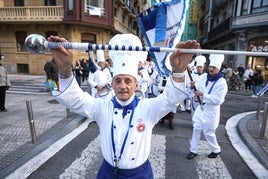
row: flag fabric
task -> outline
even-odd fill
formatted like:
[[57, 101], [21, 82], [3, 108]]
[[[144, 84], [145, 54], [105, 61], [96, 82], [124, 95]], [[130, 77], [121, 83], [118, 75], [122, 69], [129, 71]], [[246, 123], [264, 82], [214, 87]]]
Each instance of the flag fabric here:
[[267, 93], [268, 87], [268, 82], [257, 94], [257, 96], [262, 96], [266, 91]]
[[86, 6], [86, 11], [87, 9], [90, 15], [102, 16], [104, 13], [104, 8], [101, 8], [93, 6]]
[[[162, 2], [155, 5], [138, 15], [138, 24], [142, 34], [146, 41], [148, 46], [173, 47], [174, 41], [179, 41], [183, 32], [186, 16], [186, 11], [188, 7], [188, 0], [169, 0], [171, 1]], [[166, 75], [170, 75], [171, 71], [170, 66], [168, 59], [168, 52], [149, 52], [155, 64], [160, 76]]]

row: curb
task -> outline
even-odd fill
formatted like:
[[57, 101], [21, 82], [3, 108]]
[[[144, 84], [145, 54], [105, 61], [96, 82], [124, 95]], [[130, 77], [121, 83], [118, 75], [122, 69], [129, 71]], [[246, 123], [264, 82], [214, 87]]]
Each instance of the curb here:
[[[257, 178], [266, 178], [268, 175], [268, 171], [253, 154], [243, 141], [241, 138], [239, 133], [238, 132], [238, 126], [241, 121], [241, 119], [244, 119], [252, 114], [254, 114], [257, 112], [247, 112], [243, 113], [235, 115], [228, 119], [225, 127], [227, 132], [228, 137], [231, 143], [240, 156], [245, 162]], [[244, 129], [247, 130], [247, 128]]]
[[252, 138], [247, 129], [247, 124], [250, 119], [250, 116], [245, 116], [245, 117], [241, 119], [239, 123], [238, 122], [237, 130], [241, 138], [246, 145], [252, 152], [260, 162], [261, 163], [263, 164], [266, 169], [268, 169], [268, 156], [262, 148], [258, 145], [256, 141]]

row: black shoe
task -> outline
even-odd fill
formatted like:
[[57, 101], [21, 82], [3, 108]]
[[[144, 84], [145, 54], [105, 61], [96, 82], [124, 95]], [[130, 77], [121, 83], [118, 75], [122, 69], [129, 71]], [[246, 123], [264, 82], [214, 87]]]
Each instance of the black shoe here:
[[197, 156], [197, 154], [192, 152], [191, 152], [187, 155], [187, 159], [192, 159]]
[[169, 124], [169, 127], [172, 131], [174, 128], [173, 124]]
[[163, 117], [160, 121], [160, 124], [164, 124], [165, 119]]
[[0, 110], [2, 112], [7, 112], [7, 109], [5, 108]]
[[216, 153], [212, 152], [206, 157], [211, 158], [215, 158], [222, 152]]

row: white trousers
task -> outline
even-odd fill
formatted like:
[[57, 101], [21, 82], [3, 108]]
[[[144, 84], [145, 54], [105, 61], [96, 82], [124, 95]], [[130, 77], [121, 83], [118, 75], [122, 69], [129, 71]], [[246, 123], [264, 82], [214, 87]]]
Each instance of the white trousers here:
[[216, 132], [216, 129], [210, 129], [206, 126], [204, 125], [200, 122], [194, 122], [193, 127], [193, 132], [192, 137], [190, 143], [190, 151], [194, 153], [197, 153], [199, 148], [199, 144], [201, 136], [201, 132], [203, 131], [203, 133], [207, 142], [208, 142], [210, 149], [212, 152], [217, 153], [221, 152], [221, 148], [218, 143], [217, 140], [215, 132]]

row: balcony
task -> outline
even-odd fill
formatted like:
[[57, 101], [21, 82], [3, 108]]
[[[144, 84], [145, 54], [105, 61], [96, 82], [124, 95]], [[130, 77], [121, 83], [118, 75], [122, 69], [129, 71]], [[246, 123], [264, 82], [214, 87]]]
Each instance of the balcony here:
[[54, 21], [59, 22], [63, 20], [63, 6], [35, 6], [29, 7], [10, 7], [0, 8], [0, 22], [9, 22], [13, 23], [17, 21], [18, 22], [36, 22], [34, 21], [41, 22], [49, 22]]
[[121, 33], [134, 33], [135, 35], [135, 29], [131, 29], [129, 28], [124, 24], [117, 18], [115, 16], [114, 20], [114, 24], [115, 30]]
[[218, 36], [230, 31], [231, 19], [231, 17], [228, 18], [216, 27], [209, 32], [208, 33], [208, 40], [210, 40], [218, 37]]
[[232, 23], [231, 29], [240, 29], [253, 27], [260, 26], [267, 26], [268, 22], [267, 20], [268, 16], [268, 14], [267, 12], [263, 12], [263, 13], [254, 14], [239, 16], [235, 18], [233, 18]]

